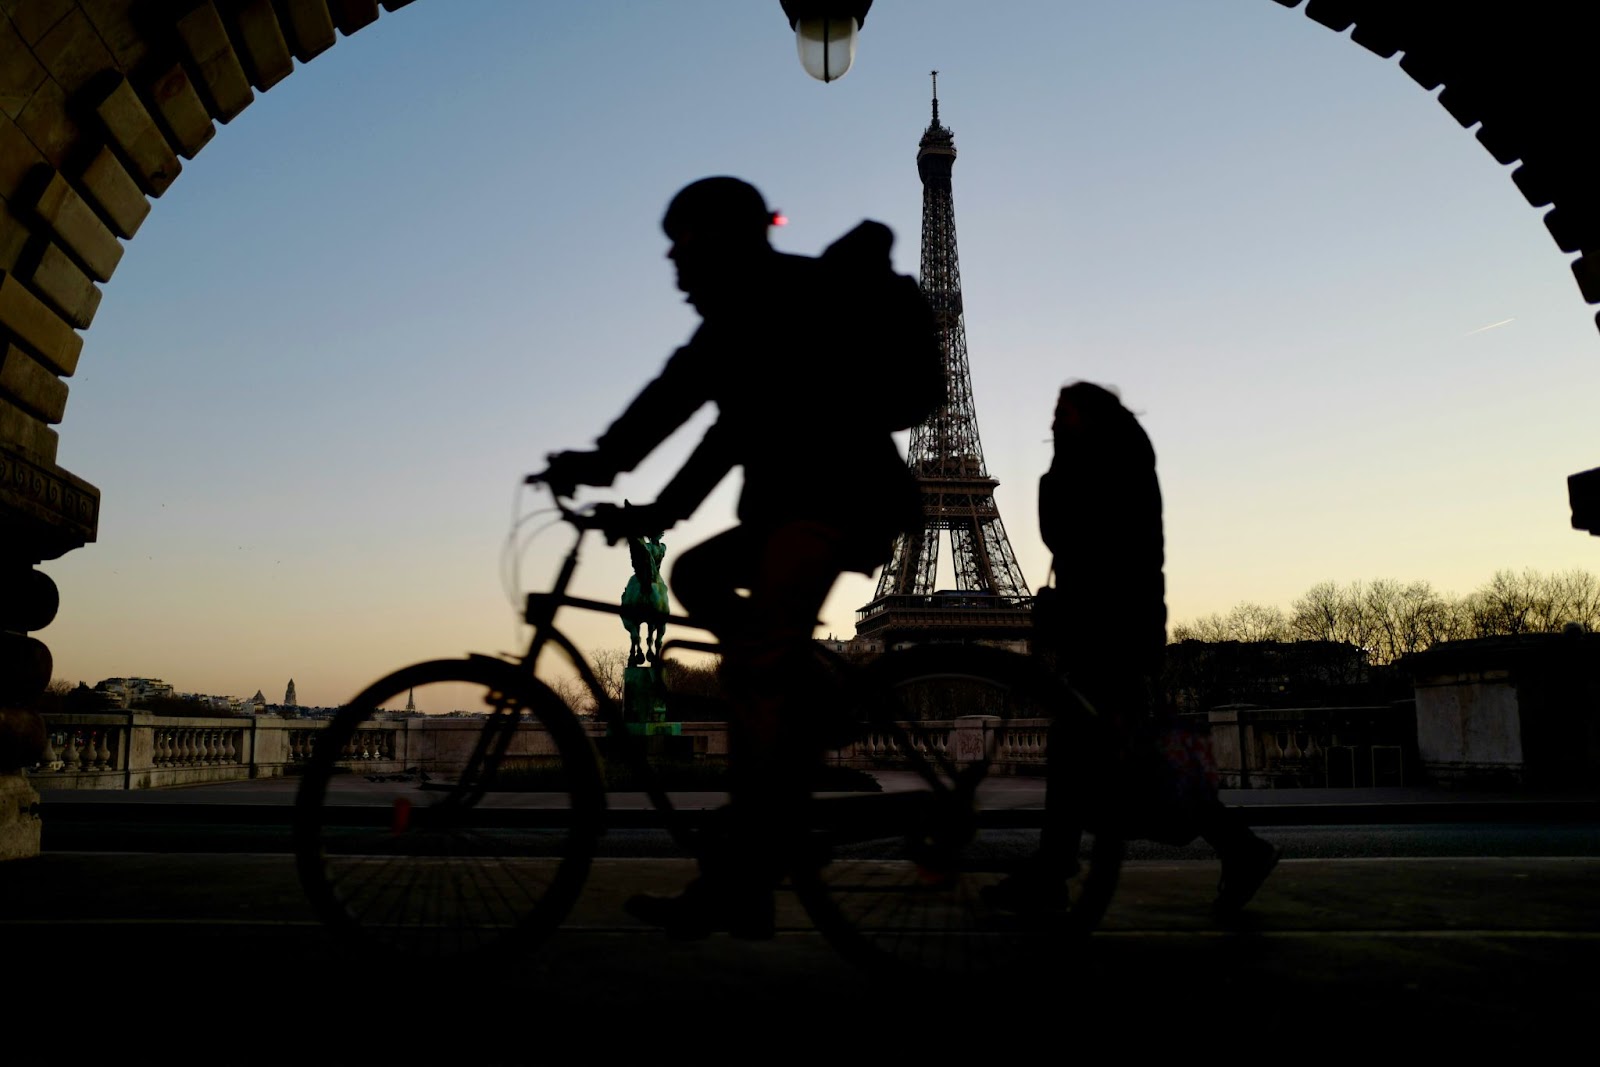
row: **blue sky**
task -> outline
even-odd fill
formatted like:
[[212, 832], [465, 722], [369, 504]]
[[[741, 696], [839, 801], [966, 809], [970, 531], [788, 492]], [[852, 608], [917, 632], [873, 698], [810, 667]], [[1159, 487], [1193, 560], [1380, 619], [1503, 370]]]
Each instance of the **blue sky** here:
[[[865, 216], [895, 228], [899, 269], [916, 273], [921, 194], [913, 158], [928, 117], [928, 69], [940, 68], [941, 115], [956, 135], [955, 197], [975, 402], [1006, 528], [1031, 584], [1043, 584], [1049, 565], [1033, 511], [1056, 388], [1077, 377], [1117, 385], [1156, 443], [1167, 506], [1169, 610], [1179, 620], [1251, 600], [1283, 605], [1321, 579], [1420, 578], [1462, 594], [1502, 567], [1597, 568], [1600, 546], [1568, 527], [1564, 476], [1600, 462], [1590, 411], [1600, 375], [1595, 326], [1561, 254], [1501, 167], [1400, 69], [1269, 0], [966, 3], [877, 0], [862, 33], [855, 70], [829, 86], [804, 76], [776, 0], [558, 3], [422, 0], [393, 13], [304, 66], [223, 128], [155, 207], [104, 295], [61, 426], [60, 463], [103, 489], [100, 542], [45, 566], [62, 587], [63, 611], [46, 633], [61, 678], [161, 675], [181, 690], [277, 696], [292, 676], [304, 703], [337, 703], [378, 673], [418, 658], [512, 649], [520, 636], [499, 567], [517, 481], [550, 451], [587, 445], [696, 323], [673, 285], [657, 221], [670, 194], [694, 177], [727, 172], [753, 180], [792, 219], [775, 243], [813, 253]], [[635, 500], [651, 498], [705, 425], [707, 412], [618, 487]], [[669, 554], [731, 523], [734, 480], [668, 538]], [[609, 600], [623, 589], [626, 556], [597, 547], [587, 555], [579, 592]], [[873, 583], [846, 579], [827, 608], [826, 629], [847, 634]], [[521, 562], [524, 587], [546, 581], [566, 538], [558, 529], [536, 540]], [[591, 648], [626, 644], [614, 621], [574, 620], [574, 633]], [[848, 463], [819, 440], [819, 462]]]

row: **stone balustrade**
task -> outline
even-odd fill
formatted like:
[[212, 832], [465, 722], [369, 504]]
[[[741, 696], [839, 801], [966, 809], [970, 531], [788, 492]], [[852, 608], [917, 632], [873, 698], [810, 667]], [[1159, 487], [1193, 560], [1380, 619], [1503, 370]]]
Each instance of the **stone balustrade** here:
[[[27, 773], [36, 789], [147, 789], [285, 776], [309, 760], [325, 720], [285, 719], [274, 716], [210, 718], [171, 717], [135, 711], [45, 715], [48, 743], [43, 759]], [[378, 717], [356, 732], [344, 749], [341, 761], [370, 774], [393, 773], [414, 768], [447, 776], [464, 766], [478, 737], [482, 720], [463, 717]], [[969, 761], [991, 752], [996, 773], [1041, 773], [1048, 720], [1018, 720], [1001, 730], [1000, 718], [976, 715], [918, 724], [910, 734], [924, 759]], [[906, 766], [910, 760], [900, 733], [880, 729], [830, 754], [834, 763], [865, 768]], [[714, 722], [683, 723], [683, 733], [694, 737], [694, 751], [709, 758], [724, 758], [728, 752], [726, 724]], [[506, 753], [513, 759], [556, 755], [555, 745], [541, 724], [523, 723]], [[604, 723], [585, 722], [590, 737], [604, 736]]]
[[1415, 708], [1407, 702], [1387, 706], [1278, 709], [1238, 706], [1215, 709], [1203, 715], [1186, 716], [1194, 727], [1208, 731], [1222, 788], [1353, 787], [1402, 785], [1418, 781]]
[[[931, 761], [946, 760], [964, 763], [983, 758], [986, 752], [992, 760], [991, 774], [1042, 774], [1045, 764], [1044, 748], [1050, 720], [1042, 719], [1003, 720], [995, 716], [974, 715], [909, 724], [906, 735], [922, 757]], [[830, 753], [830, 762], [863, 768], [903, 767], [912, 761], [899, 732], [886, 730], [868, 730], [861, 738]]]

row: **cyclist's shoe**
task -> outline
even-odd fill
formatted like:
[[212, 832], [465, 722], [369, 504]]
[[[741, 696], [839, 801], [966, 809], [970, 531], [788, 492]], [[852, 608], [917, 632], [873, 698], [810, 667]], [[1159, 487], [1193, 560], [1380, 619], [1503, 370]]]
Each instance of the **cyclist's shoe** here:
[[1071, 906], [1070, 879], [1078, 873], [1078, 865], [1074, 860], [1068, 869], [1051, 872], [1035, 867], [1030, 867], [1007, 876], [996, 883], [980, 888], [980, 899], [987, 908], [1024, 916], [1045, 915], [1069, 910]]
[[1220, 916], [1231, 916], [1240, 911], [1251, 899], [1279, 862], [1279, 850], [1268, 842], [1257, 838], [1236, 853], [1224, 856], [1222, 860], [1222, 876], [1212, 909]]
[[675, 896], [638, 894], [626, 900], [624, 908], [630, 915], [649, 925], [662, 928], [670, 939], [687, 941], [704, 939], [714, 932], [724, 931], [739, 939], [770, 940], [775, 936], [774, 896], [771, 887], [757, 884], [728, 884], [702, 876], [690, 882], [683, 892]]

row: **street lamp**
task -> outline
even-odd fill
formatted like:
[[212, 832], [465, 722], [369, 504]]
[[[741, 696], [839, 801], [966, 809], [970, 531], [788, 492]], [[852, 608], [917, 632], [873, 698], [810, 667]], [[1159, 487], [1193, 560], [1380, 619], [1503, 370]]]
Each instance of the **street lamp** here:
[[836, 80], [849, 71], [854, 59], [857, 35], [873, 0], [779, 0], [796, 38], [797, 48], [802, 67], [813, 77], [826, 82]]

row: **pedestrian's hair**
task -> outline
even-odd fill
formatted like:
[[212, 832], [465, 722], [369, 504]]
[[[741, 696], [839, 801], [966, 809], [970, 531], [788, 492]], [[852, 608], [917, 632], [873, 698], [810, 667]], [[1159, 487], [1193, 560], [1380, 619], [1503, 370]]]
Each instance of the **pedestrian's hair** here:
[[1125, 406], [1115, 388], [1077, 379], [1061, 389], [1058, 395], [1056, 418], [1059, 425], [1063, 411], [1069, 409], [1076, 414], [1081, 433], [1106, 445], [1135, 447], [1140, 454], [1151, 451], [1148, 438], [1134, 413]]

